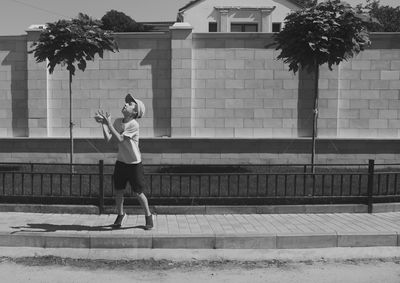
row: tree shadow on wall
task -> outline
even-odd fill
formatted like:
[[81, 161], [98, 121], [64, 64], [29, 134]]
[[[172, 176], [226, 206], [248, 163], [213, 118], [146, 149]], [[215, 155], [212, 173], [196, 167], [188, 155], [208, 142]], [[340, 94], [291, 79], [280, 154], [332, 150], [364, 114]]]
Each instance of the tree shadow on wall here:
[[298, 123], [297, 127], [298, 131], [298, 137], [311, 137], [313, 128], [313, 110], [314, 88], [314, 73], [300, 68], [299, 73], [298, 98]]
[[[4, 81], [6, 86], [9, 81], [11, 87], [2, 87], [2, 95], [1, 99], [11, 99], [11, 112], [12, 134], [13, 137], [24, 137], [28, 136], [28, 107], [27, 66], [27, 53], [25, 36], [9, 36], [5, 37], [2, 37], [0, 41], [0, 53], [9, 52], [4, 58], [1, 63], [2, 66], [9, 66], [6, 72], [1, 72], [7, 75], [0, 77], [0, 81]], [[7, 88], [10, 92], [3, 91]]]
[[154, 136], [171, 136], [171, 65], [170, 50], [164, 49], [156, 50], [152, 49], [139, 64], [142, 66], [151, 65], [152, 96], [153, 120]]

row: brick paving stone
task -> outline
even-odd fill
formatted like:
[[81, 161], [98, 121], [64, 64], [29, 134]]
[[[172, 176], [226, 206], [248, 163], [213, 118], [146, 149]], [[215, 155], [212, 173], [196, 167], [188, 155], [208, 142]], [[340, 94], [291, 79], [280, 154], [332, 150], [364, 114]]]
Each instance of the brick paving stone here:
[[221, 224], [218, 220], [215, 215], [205, 215], [204, 217], [207, 219], [213, 232], [217, 234], [220, 234], [224, 232], [224, 230]]
[[307, 228], [305, 232], [309, 233], [318, 232], [318, 233], [322, 232], [326, 232], [325, 230], [321, 229], [314, 224], [312, 219], [310, 218], [305, 218], [301, 215], [298, 215], [298, 220], [301, 225]]
[[376, 218], [372, 215], [367, 219], [361, 215], [354, 215], [348, 214], [347, 217], [348, 221], [352, 221], [357, 223], [357, 224], [365, 229], [365, 231], [370, 232], [377, 232], [382, 231], [382, 229], [380, 225], [380, 223], [376, 222]]
[[343, 215], [338, 214], [337, 217], [341, 219], [342, 221], [348, 225], [352, 225], [356, 230], [356, 232], [367, 232], [374, 231], [373, 227], [362, 222], [360, 217], [357, 216], [353, 219], [351, 219], [351, 214], [345, 213], [347, 214]]
[[178, 225], [180, 233], [189, 234], [191, 233], [190, 226], [189, 228], [189, 223], [187, 221], [186, 215], [177, 215], [176, 218], [177, 216]]
[[129, 214], [128, 217], [127, 221], [125, 225], [127, 228], [132, 227], [135, 229], [127, 229], [131, 231], [130, 233], [136, 236], [144, 234], [143, 233], [143, 225], [145, 224], [144, 215], [137, 215]]
[[252, 217], [252, 214], [247, 214], [240, 216], [243, 217], [244, 221], [247, 221], [249, 224], [248, 228], [247, 228], [250, 233], [255, 233], [262, 232], [264, 230], [263, 227], [259, 225], [255, 218]]
[[259, 218], [259, 223], [260, 223], [266, 228], [268, 232], [272, 233], [276, 233], [278, 230], [275, 226], [272, 221], [272, 217], [270, 215], [260, 214], [262, 215], [257, 215], [257, 218]]
[[336, 226], [336, 229], [334, 229], [338, 231], [357, 232], [357, 230], [350, 222], [350, 226], [346, 221], [336, 216], [338, 215], [334, 214], [323, 215], [321, 213], [321, 217], [326, 223], [330, 223]]
[[[378, 214], [373, 214], [374, 218], [374, 223], [378, 223], [382, 230], [383, 228], [384, 232], [389, 227], [393, 229], [393, 231], [397, 231], [400, 230], [400, 222], [398, 223], [397, 224], [395, 220], [399, 220], [397, 219], [392, 219], [387, 219]], [[400, 216], [398, 215], [397, 215], [397, 218]], [[365, 220], [368, 221], [368, 219]]]
[[74, 215], [71, 217], [72, 223], [72, 225], [79, 225], [81, 220], [82, 220], [83, 216], [84, 215], [79, 214], [78, 215]]
[[252, 214], [247, 216], [247, 219], [251, 219], [249, 220], [252, 221], [252, 222], [257, 231], [257, 232], [264, 233], [271, 233], [271, 229], [268, 228], [270, 227], [266, 227], [262, 222], [260, 215]]
[[305, 225], [302, 223], [298, 225], [295, 225], [296, 229], [296, 231], [299, 231], [301, 233], [312, 233], [314, 232], [309, 226]]
[[176, 215], [167, 215], [167, 221], [169, 230], [174, 232], [174, 233], [178, 232], [179, 234], [179, 227], [178, 222], [176, 218]]
[[90, 215], [86, 214], [88, 215], [83, 215], [80, 219], [79, 225], [86, 226], [94, 226], [95, 224], [95, 223], [99, 225], [109, 225], [113, 223], [115, 219], [115, 215], [109, 216], [110, 221], [101, 222], [100, 223], [101, 219], [99, 215]]
[[341, 223], [343, 231], [363, 232], [366, 230], [364, 228], [356, 222], [348, 221], [348, 218], [344, 217], [343, 217], [339, 214], [335, 214], [334, 217], [335, 218], [337, 222]]
[[176, 219], [176, 215], [167, 215], [166, 217], [168, 228], [168, 230], [171, 232], [169, 233], [179, 234], [179, 228], [178, 223]]
[[266, 215], [260, 214], [258, 215], [253, 215], [253, 217], [257, 219], [258, 223], [265, 229], [267, 233], [272, 233], [270, 234], [276, 233], [277, 230], [275, 226], [268, 220], [270, 219], [264, 216]]
[[252, 221], [247, 218], [248, 215], [238, 215], [237, 217], [238, 219], [245, 229], [247, 233], [256, 233], [257, 231], [257, 230], [253, 224], [252, 225]]
[[375, 214], [375, 215], [382, 223], [395, 229], [396, 230], [400, 230], [400, 218], [398, 213], [394, 213], [393, 211], [393, 213]]
[[329, 219], [326, 215], [322, 214], [318, 214], [314, 215], [314, 217], [319, 219], [319, 223], [321, 227], [327, 227], [331, 230], [328, 232], [333, 231], [338, 231], [343, 230], [343, 225], [339, 222], [338, 222], [331, 217], [333, 219]]
[[308, 233], [313, 231], [309, 229], [308, 225], [308, 221], [303, 221], [305, 220], [301, 218], [300, 215], [284, 215], [283, 218], [284, 218], [286, 223], [289, 223], [288, 228], [289, 229], [293, 232], [298, 233]]
[[364, 223], [363, 223], [361, 218], [357, 216], [354, 217], [350, 214], [345, 213], [347, 214], [343, 216], [341, 215], [337, 215], [338, 218], [341, 218], [343, 222], [349, 224], [347, 225], [351, 225], [360, 232], [368, 232], [370, 229], [371, 231], [371, 226]]
[[195, 233], [201, 233], [201, 228], [197, 220], [196, 215], [186, 215], [186, 216], [189, 226], [191, 233], [197, 234]]
[[310, 226], [313, 231], [318, 233], [323, 232], [327, 233], [335, 231], [335, 229], [330, 226], [332, 225], [327, 225], [327, 223], [324, 223], [320, 217], [316, 214], [310, 214], [308, 215], [299, 215], [302, 217], [307, 220], [310, 220]]
[[289, 228], [285, 222], [285, 219], [281, 216], [283, 215], [270, 215], [271, 220], [271, 224], [276, 228], [277, 232], [282, 233], [289, 233], [291, 232], [290, 227]]
[[367, 217], [367, 218], [361, 215], [350, 215], [352, 214], [348, 215], [349, 221], [353, 220], [367, 227], [369, 231], [387, 231], [387, 226], [383, 225], [380, 220], [372, 215], [369, 217]]
[[230, 215], [226, 215], [227, 220], [232, 224], [232, 226], [236, 233], [241, 234], [242, 234], [246, 233], [246, 229], [242, 226], [236, 215], [228, 214]]
[[[14, 235], [26, 243], [31, 244], [57, 246], [57, 241], [67, 241], [61, 245], [75, 244], [82, 248], [88, 245], [85, 239], [93, 238], [94, 247], [102, 246], [101, 239], [107, 239], [105, 243], [123, 247], [126, 240], [126, 245], [138, 245], [151, 246], [152, 237], [158, 237], [157, 241], [163, 245], [172, 245], [173, 239], [178, 236], [192, 238], [183, 241], [189, 246], [199, 247], [202, 243], [210, 245], [213, 237], [218, 237], [220, 246], [240, 247], [245, 245], [246, 241], [240, 237], [247, 236], [255, 241], [254, 247], [269, 234], [273, 237], [299, 237], [299, 241], [305, 248], [306, 237], [314, 235], [324, 243], [331, 243], [332, 237], [340, 237], [342, 245], [368, 245], [392, 243], [400, 232], [400, 212], [367, 214], [345, 213], [315, 214], [254, 214], [176, 215], [154, 215], [155, 229], [148, 231], [143, 231], [144, 219], [143, 215], [130, 214], [124, 227], [120, 229], [112, 229], [109, 225], [114, 222], [115, 214], [92, 215], [28, 213], [16, 213], [0, 212], [0, 243], [16, 243], [17, 239], [13, 240], [7, 240], [6, 235]], [[38, 239], [38, 234], [48, 238], [42, 240]], [[170, 237], [166, 241], [162, 240], [164, 236]], [[292, 244], [297, 243], [293, 238]], [[373, 241], [376, 234], [376, 242]]]
[[139, 215], [133, 215], [129, 214], [125, 223], [121, 228], [117, 229], [111, 229], [111, 233], [115, 234], [117, 233], [121, 235], [128, 236], [133, 236], [133, 235], [137, 229], [138, 230], [140, 229], [132, 228], [138, 226], [138, 219]]
[[374, 215], [380, 218], [389, 220], [390, 221], [399, 225], [400, 225], [400, 221], [399, 214], [398, 212], [388, 212], [390, 213], [386, 213], [374, 214]]
[[153, 231], [156, 231], [156, 233], [165, 234], [169, 232], [169, 231], [166, 219], [166, 215], [158, 215], [154, 218], [156, 218], [156, 229]]
[[215, 215], [216, 217], [216, 219], [221, 226], [224, 232], [227, 233], [234, 234], [235, 232], [235, 231], [232, 226], [231, 223], [228, 222], [228, 219], [226, 219], [225, 215]]
[[213, 232], [212, 228], [209, 223], [205, 217], [200, 215], [196, 215], [196, 219], [199, 224], [200, 228], [200, 230], [204, 233], [208, 234]]

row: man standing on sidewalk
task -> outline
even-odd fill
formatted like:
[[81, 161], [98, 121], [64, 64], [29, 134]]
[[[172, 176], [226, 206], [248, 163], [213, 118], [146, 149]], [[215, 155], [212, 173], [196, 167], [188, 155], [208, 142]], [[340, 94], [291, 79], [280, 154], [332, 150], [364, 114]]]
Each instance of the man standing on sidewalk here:
[[112, 123], [110, 114], [101, 110], [96, 113], [95, 120], [102, 125], [104, 138], [108, 143], [112, 138], [118, 142], [118, 152], [117, 159], [114, 170], [114, 182], [116, 207], [118, 215], [113, 225], [116, 228], [121, 227], [127, 219], [127, 215], [124, 211], [123, 207], [124, 199], [124, 191], [128, 182], [130, 183], [132, 189], [135, 193], [140, 204], [144, 210], [145, 218], [145, 229], [149, 230], [153, 228], [153, 222], [152, 215], [149, 208], [147, 199], [143, 191], [145, 186], [144, 179], [144, 172], [141, 160], [141, 154], [139, 148], [139, 125], [137, 120], [143, 116], [145, 111], [145, 107], [142, 101], [135, 99], [128, 93], [125, 98], [125, 104], [122, 109], [123, 118], [118, 118]]

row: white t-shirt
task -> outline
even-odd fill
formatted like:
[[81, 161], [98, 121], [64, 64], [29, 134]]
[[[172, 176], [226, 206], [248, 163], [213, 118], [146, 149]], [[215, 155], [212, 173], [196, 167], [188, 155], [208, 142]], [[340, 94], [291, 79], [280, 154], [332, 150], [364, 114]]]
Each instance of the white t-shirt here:
[[139, 126], [138, 122], [134, 119], [126, 123], [123, 122], [123, 118], [119, 118], [114, 121], [114, 127], [117, 131], [119, 133], [124, 136], [124, 140], [118, 143], [118, 149], [117, 160], [124, 163], [129, 164], [136, 164], [141, 162], [141, 154], [139, 148]]

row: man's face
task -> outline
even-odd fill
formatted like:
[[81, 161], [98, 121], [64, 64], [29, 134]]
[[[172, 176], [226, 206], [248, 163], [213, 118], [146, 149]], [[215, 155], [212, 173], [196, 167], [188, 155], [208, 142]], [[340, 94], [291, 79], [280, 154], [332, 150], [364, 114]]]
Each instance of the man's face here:
[[133, 102], [125, 103], [121, 111], [122, 112], [124, 116], [136, 116], [137, 114], [136, 107], [137, 107], [136, 103], [132, 101]]

